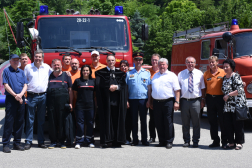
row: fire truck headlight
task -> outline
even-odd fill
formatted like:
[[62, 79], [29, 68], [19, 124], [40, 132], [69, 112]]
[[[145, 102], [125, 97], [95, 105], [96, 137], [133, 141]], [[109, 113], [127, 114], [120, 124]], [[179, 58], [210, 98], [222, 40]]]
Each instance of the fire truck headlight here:
[[247, 87], [247, 92], [251, 94], [252, 94], [252, 83], [250, 83]]

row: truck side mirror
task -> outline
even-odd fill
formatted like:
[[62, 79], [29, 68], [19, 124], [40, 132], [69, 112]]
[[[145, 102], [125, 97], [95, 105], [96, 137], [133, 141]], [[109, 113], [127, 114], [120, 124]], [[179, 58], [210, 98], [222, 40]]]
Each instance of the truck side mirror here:
[[212, 55], [219, 57], [219, 50], [216, 48], [214, 48], [212, 52]]
[[23, 22], [18, 22], [17, 25], [16, 37], [17, 41], [17, 47], [22, 48], [24, 45], [23, 39], [24, 37], [24, 29]]
[[142, 27], [142, 40], [144, 41], [148, 40], [148, 25], [147, 24], [143, 24]]

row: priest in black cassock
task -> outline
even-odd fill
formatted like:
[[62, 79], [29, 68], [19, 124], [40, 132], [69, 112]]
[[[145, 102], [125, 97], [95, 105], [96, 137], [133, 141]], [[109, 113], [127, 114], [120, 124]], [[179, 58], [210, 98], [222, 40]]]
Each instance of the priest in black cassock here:
[[98, 109], [100, 124], [100, 142], [101, 148], [107, 147], [107, 143], [112, 143], [112, 147], [121, 147], [121, 143], [125, 143], [126, 139], [125, 132], [125, 119], [127, 108], [127, 86], [125, 80], [126, 74], [119, 70], [115, 69], [115, 65], [116, 61], [115, 56], [111, 54], [107, 54], [107, 67], [102, 69], [95, 72], [96, 80], [96, 94]]

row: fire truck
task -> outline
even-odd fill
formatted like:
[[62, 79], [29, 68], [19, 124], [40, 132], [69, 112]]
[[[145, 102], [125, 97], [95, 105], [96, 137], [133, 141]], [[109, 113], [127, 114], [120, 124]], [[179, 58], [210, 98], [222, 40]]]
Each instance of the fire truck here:
[[[133, 66], [132, 52], [133, 52], [129, 18], [123, 15], [123, 6], [115, 6], [115, 15], [100, 15], [100, 12], [96, 9], [91, 9], [89, 15], [81, 15], [78, 11], [70, 10], [67, 9], [65, 15], [59, 15], [54, 12], [54, 15], [49, 15], [48, 6], [42, 5], [40, 7], [40, 11], [33, 12], [33, 19], [28, 18], [22, 19], [17, 23], [16, 40], [17, 38], [17, 47], [21, 48], [30, 44], [31, 52], [31, 61], [33, 62], [34, 51], [38, 49], [42, 49], [44, 53], [44, 62], [51, 65], [53, 59], [62, 59], [64, 54], [69, 53], [72, 58], [78, 59], [80, 63], [80, 67], [85, 64], [91, 65], [91, 52], [96, 49], [100, 54], [100, 61], [102, 64], [106, 64], [106, 56], [110, 53], [114, 54], [116, 58], [116, 67], [119, 67], [120, 60], [127, 60], [131, 69]], [[4, 107], [5, 98], [4, 91], [4, 86], [0, 84], [0, 107]], [[144, 23], [142, 26], [142, 40], [148, 40], [148, 25]], [[24, 32], [25, 28], [29, 32], [32, 38], [32, 43], [29, 43], [25, 37], [24, 39]], [[7, 67], [9, 62], [0, 66], [0, 73]], [[36, 12], [40, 14], [35, 17]], [[24, 24], [25, 21], [29, 23]]]
[[208, 58], [212, 55], [218, 56], [219, 60], [219, 67], [222, 67], [222, 63], [226, 58], [230, 58], [234, 60], [236, 64], [236, 71], [240, 74], [242, 79], [246, 84], [245, 89], [244, 87], [249, 108], [250, 108], [250, 114], [252, 111], [252, 49], [251, 45], [252, 41], [252, 29], [240, 29], [237, 20], [233, 19], [229, 29], [229, 22], [224, 22], [215, 24], [215, 27], [210, 29], [205, 29], [206, 26], [202, 26], [198, 27], [188, 30], [180, 32], [175, 32], [173, 36], [173, 41], [171, 63], [171, 70], [177, 74], [182, 70], [186, 69], [185, 61], [186, 57], [191, 56], [195, 57], [196, 61], [196, 68], [201, 70], [204, 73], [208, 68]]
[[[119, 67], [120, 60], [127, 60], [130, 66], [133, 66], [132, 53], [133, 51], [129, 20], [128, 17], [123, 15], [123, 6], [115, 6], [115, 15], [100, 15], [100, 11], [91, 9], [89, 15], [82, 15], [72, 10], [66, 10], [67, 15], [49, 15], [48, 8], [46, 5], [40, 6], [40, 7], [39, 15], [26, 25], [30, 32], [33, 38], [33, 42], [31, 48], [31, 57], [33, 62], [34, 51], [39, 48], [44, 51], [44, 62], [51, 65], [52, 60], [56, 58], [61, 59], [65, 53], [70, 53], [73, 58], [77, 58], [79, 61], [81, 66], [85, 64], [91, 64], [91, 52], [97, 49], [100, 53], [100, 62], [106, 65], [106, 56], [109, 52], [116, 56], [116, 67]], [[17, 33], [16, 35], [18, 47], [23, 47], [25, 43], [23, 36], [24, 32], [24, 24], [20, 21], [17, 25]], [[144, 34], [148, 34], [148, 26], [144, 24], [142, 27]], [[147, 39], [147, 36], [143, 38]]]

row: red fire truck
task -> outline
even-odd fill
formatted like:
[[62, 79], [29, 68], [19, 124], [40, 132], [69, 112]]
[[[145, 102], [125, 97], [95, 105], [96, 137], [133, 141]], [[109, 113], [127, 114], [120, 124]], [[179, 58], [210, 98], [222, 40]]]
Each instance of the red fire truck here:
[[[121, 60], [127, 60], [131, 66], [133, 66], [132, 57], [132, 42], [129, 22], [128, 17], [123, 15], [123, 10], [122, 6], [115, 6], [115, 15], [100, 15], [100, 11], [91, 9], [89, 15], [81, 15], [77, 12], [75, 13], [68, 10], [67, 15], [49, 15], [47, 6], [44, 5], [40, 7], [40, 15], [34, 18], [33, 23], [27, 25], [33, 28], [28, 28], [34, 39], [31, 49], [32, 50], [31, 54], [33, 59], [33, 52], [39, 48], [44, 51], [44, 62], [50, 65], [52, 60], [56, 58], [61, 59], [65, 53], [70, 53], [73, 58], [77, 58], [79, 61], [81, 66], [85, 64], [91, 64], [91, 52], [97, 49], [100, 53], [100, 62], [106, 65], [106, 56], [109, 52], [115, 54], [116, 58], [116, 67], [118, 67]], [[22, 47], [24, 45], [23, 32], [23, 23], [18, 21], [17, 28], [17, 39], [18, 47]], [[147, 26], [143, 26], [144, 29]], [[147, 29], [142, 31], [148, 31]]]
[[[234, 60], [236, 64], [236, 71], [241, 75], [242, 79], [246, 84], [245, 91], [250, 112], [252, 112], [252, 49], [251, 45], [252, 39], [252, 29], [240, 29], [237, 20], [233, 18], [231, 27], [229, 28], [229, 22], [223, 22], [214, 25], [220, 25], [211, 29], [205, 29], [205, 25], [181, 32], [175, 32], [173, 36], [174, 43], [172, 47], [171, 70], [177, 74], [182, 70], [186, 69], [185, 61], [186, 57], [191, 56], [195, 57], [196, 61], [196, 67], [204, 72], [208, 69], [208, 58], [212, 55], [218, 56], [219, 60], [219, 66], [222, 67], [222, 63], [226, 58], [230, 58]], [[227, 39], [223, 39], [222, 37], [224, 33], [230, 37]]]

